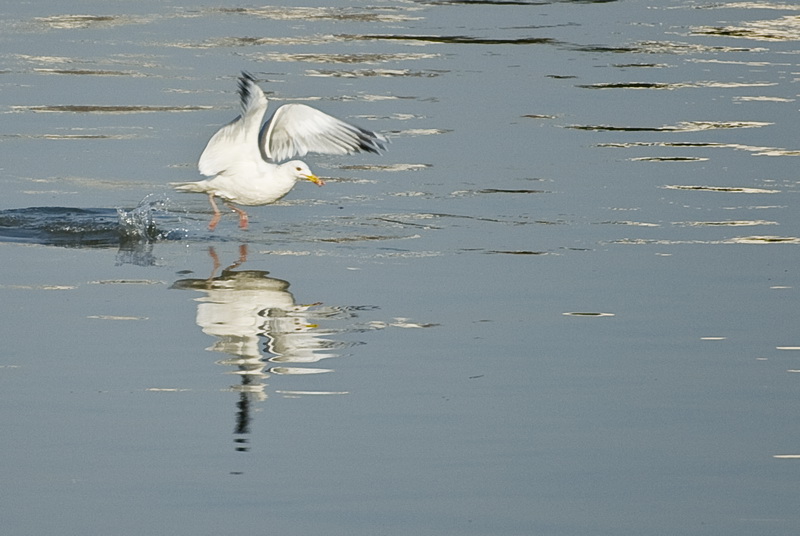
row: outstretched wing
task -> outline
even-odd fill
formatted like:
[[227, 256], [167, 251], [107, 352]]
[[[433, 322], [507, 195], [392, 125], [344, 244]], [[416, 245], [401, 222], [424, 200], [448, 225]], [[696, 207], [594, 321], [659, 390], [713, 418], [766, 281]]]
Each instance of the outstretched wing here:
[[200, 157], [198, 164], [198, 169], [203, 175], [210, 176], [217, 175], [232, 167], [250, 161], [256, 161], [261, 158], [259, 146], [259, 133], [262, 121], [267, 108], [267, 100], [263, 92], [249, 73], [243, 72], [239, 80], [239, 92], [241, 108], [241, 114], [231, 122], [218, 130], [210, 140]]
[[278, 162], [297, 156], [302, 156], [310, 152], [326, 154], [347, 154], [364, 151], [377, 153], [385, 148], [387, 141], [384, 136], [348, 123], [308, 106], [300, 104], [287, 104], [278, 108], [271, 119], [262, 128], [260, 134], [260, 147], [264, 158], [271, 161]]

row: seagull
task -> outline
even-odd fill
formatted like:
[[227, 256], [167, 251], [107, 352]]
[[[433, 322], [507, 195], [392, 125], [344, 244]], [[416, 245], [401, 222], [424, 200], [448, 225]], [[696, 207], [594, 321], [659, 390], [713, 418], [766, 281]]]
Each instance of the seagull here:
[[332, 154], [351, 154], [362, 151], [376, 153], [386, 149], [387, 140], [384, 136], [338, 119], [309, 106], [300, 104], [288, 104], [278, 107], [270, 119], [262, 123], [268, 104], [266, 96], [250, 73], [244, 71], [239, 78], [239, 91], [241, 114], [213, 135], [199, 158], [198, 167], [201, 174], [212, 178], [194, 182], [170, 183], [177, 191], [207, 194], [214, 214], [208, 228], [213, 232], [222, 217], [214, 197], [220, 197], [226, 206], [238, 214], [240, 229], [248, 229], [248, 214], [234, 204], [256, 206], [271, 204], [287, 195], [298, 180], [307, 180], [319, 186], [325, 185], [323, 180], [313, 174], [307, 164], [299, 160], [283, 161], [309, 153]]

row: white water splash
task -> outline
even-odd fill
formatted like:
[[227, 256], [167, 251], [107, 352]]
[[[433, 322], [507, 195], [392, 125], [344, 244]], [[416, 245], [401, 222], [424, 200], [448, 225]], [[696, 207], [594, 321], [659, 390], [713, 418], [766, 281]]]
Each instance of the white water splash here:
[[162, 195], [150, 194], [143, 199], [135, 208], [128, 211], [118, 207], [117, 212], [120, 226], [119, 230], [121, 241], [130, 241], [153, 242], [161, 240], [171, 240], [183, 238], [187, 233], [187, 229], [160, 229], [156, 221], [158, 216], [166, 217], [170, 213], [171, 201], [168, 197]]

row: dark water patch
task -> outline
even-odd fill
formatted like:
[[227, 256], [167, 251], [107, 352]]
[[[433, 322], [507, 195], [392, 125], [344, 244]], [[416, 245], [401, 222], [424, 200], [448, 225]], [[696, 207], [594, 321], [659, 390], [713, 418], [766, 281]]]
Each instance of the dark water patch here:
[[71, 247], [114, 247], [182, 238], [185, 234], [184, 230], [162, 228], [156, 221], [156, 213], [162, 208], [155, 204], [147, 204], [128, 211], [120, 209], [57, 207], [33, 207], [0, 211], [0, 241]]
[[355, 235], [353, 236], [323, 238], [318, 238], [314, 241], [332, 243], [346, 243], [355, 242], [376, 241], [395, 240], [409, 238], [415, 238], [418, 236], [406, 236], [380, 235]]
[[743, 236], [739, 237], [735, 237], [724, 242], [726, 243], [737, 244], [800, 244], [800, 237], [786, 236]]
[[563, 221], [537, 220], [522, 220], [504, 219], [487, 217], [483, 217], [467, 215], [440, 213], [432, 213], [431, 216], [437, 218], [443, 219], [464, 220], [468, 220], [491, 223], [496, 223], [508, 225], [531, 225], [535, 224], [540, 225], [554, 225], [563, 224]]
[[675, 129], [667, 126], [661, 127], [644, 127], [624, 126], [602, 125], [566, 125], [565, 128], [577, 130], [596, 131], [606, 131], [637, 132], [657, 132], [674, 131]]
[[600, 90], [614, 89], [655, 90], [673, 90], [691, 88], [728, 88], [751, 87], [765, 87], [777, 85], [776, 83], [768, 82], [735, 82], [713, 81], [702, 81], [698, 82], [676, 82], [672, 83], [656, 82], [627, 82], [599, 83], [583, 85], [577, 85], [578, 88]]
[[603, 131], [641, 132], [661, 132], [667, 130], [659, 127], [641, 127], [623, 126], [601, 125], [566, 125], [565, 128], [577, 130], [594, 131], [602, 132]]
[[116, 16], [81, 15], [80, 15], [56, 15], [58, 16], [46, 17], [40, 17], [35, 20], [46, 22], [54, 21], [57, 22], [80, 23], [85, 23], [108, 22], [116, 20]]
[[786, 37], [779, 37], [777, 34], [751, 30], [743, 28], [727, 27], [704, 27], [693, 30], [691, 34], [699, 35], [729, 37], [742, 38], [758, 40], [780, 40], [789, 39]]
[[539, 114], [525, 114], [520, 117], [534, 119], [555, 119], [558, 117], [553, 115]]
[[762, 220], [728, 220], [724, 221], [697, 221], [677, 222], [673, 222], [674, 225], [696, 227], [702, 227], [706, 226], [717, 227], [721, 226], [728, 227], [754, 226], [773, 225], [778, 225], [779, 222]]
[[549, 190], [537, 189], [516, 189], [494, 188], [485, 188], [487, 189], [471, 190], [461, 190], [452, 192], [451, 196], [456, 197], [467, 197], [479, 195], [508, 194], [524, 195], [527, 194], [548, 194], [553, 193]]
[[709, 160], [708, 158], [698, 157], [692, 157], [672, 156], [670, 157], [638, 157], [629, 159], [632, 161], [651, 162], [694, 162], [705, 161]]
[[614, 313], [600, 312], [566, 312], [561, 314], [565, 316], [582, 317], [592, 317], [596, 318], [605, 317], [612, 317], [616, 315]]
[[488, 254], [513, 255], [524, 256], [533, 256], [548, 255], [552, 253], [545, 251], [523, 250], [490, 250], [485, 252]]
[[[372, 218], [375, 220], [395, 225], [417, 227], [425, 229], [443, 229], [444, 227], [430, 223], [434, 221], [455, 220], [467, 220], [515, 225], [523, 225], [535, 223], [550, 223], [538, 221], [534, 222], [530, 221], [509, 220], [505, 220], [497, 218], [484, 217], [469, 215], [442, 213], [416, 213], [418, 214], [398, 215], [389, 215]], [[418, 221], [409, 221], [409, 219], [413, 219]]]
[[577, 85], [576, 87], [587, 89], [651, 89], [666, 90], [679, 88], [681, 84], [663, 83], [624, 82], [626, 83], [601, 83], [585, 85]]
[[405, 226], [416, 227], [428, 230], [429, 229], [442, 229], [442, 227], [432, 225], [428, 223], [418, 223], [410, 221], [406, 221], [402, 220], [397, 217], [385, 217], [377, 217], [373, 219], [384, 222], [396, 225]]
[[483, 194], [493, 194], [497, 193], [504, 194], [502, 193], [511, 194], [531, 194], [550, 193], [546, 190], [530, 189], [508, 189], [490, 188], [478, 190], [476, 193]]
[[616, 68], [666, 68], [670, 66], [666, 64], [654, 63], [628, 63], [626, 64], [613, 64], [612, 66]]
[[66, 246], [101, 247], [116, 246], [121, 242], [119, 219], [115, 209], [88, 209], [57, 207], [30, 207], [32, 208], [12, 209], [0, 211], [0, 240], [5, 241]]
[[457, 44], [500, 45], [540, 45], [545, 44], [550, 45], [559, 43], [558, 41], [550, 38], [527, 37], [521, 38], [487, 38], [464, 35], [408, 35], [384, 34], [344, 35], [336, 36], [343, 39], [354, 40], [408, 41], [424, 42], [431, 43]]
[[628, 46], [611, 47], [603, 46], [581, 46], [575, 47], [575, 50], [586, 52], [600, 52], [623, 53], [646, 54], [664, 54], [687, 55], [714, 54], [738, 52], [765, 52], [764, 48], [738, 47], [711, 45], [705, 45], [694, 43], [677, 42], [667, 41], [644, 41]]
[[589, 45], [585, 45], [567, 44], [567, 47], [579, 52], [600, 53], [629, 54], [640, 52], [636, 47], [622, 46]]
[[800, 37], [800, 27], [798, 23], [798, 17], [794, 15], [788, 15], [779, 19], [751, 21], [746, 23], [742, 26], [707, 26], [692, 28], [691, 35], [715, 36], [730, 38], [740, 38], [759, 41], [797, 41]]

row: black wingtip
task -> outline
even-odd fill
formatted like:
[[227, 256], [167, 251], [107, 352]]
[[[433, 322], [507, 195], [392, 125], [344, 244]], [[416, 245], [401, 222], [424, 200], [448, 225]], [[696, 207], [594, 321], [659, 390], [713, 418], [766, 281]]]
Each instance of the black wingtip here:
[[386, 137], [371, 131], [358, 127], [358, 131], [359, 144], [358, 149], [361, 151], [379, 154], [387, 149], [386, 145], [390, 142]]
[[239, 81], [239, 94], [242, 108], [244, 113], [250, 100], [253, 96], [252, 91], [253, 86], [256, 84], [256, 80], [250, 72], [242, 71]]
[[246, 71], [242, 71], [241, 75], [239, 78], [239, 84], [240, 92], [246, 90], [251, 84], [255, 84], [256, 80], [254, 76], [250, 73]]

